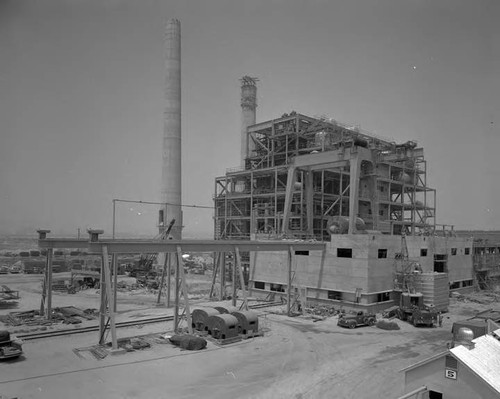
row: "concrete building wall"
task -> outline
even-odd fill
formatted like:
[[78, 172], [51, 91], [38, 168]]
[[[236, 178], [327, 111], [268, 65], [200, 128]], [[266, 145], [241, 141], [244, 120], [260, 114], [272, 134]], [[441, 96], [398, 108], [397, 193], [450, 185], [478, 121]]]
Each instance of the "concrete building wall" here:
[[[344, 301], [356, 302], [368, 304], [388, 300], [383, 294], [393, 291], [394, 285], [394, 274], [397, 266], [396, 255], [402, 251], [401, 236], [376, 234], [360, 234], [350, 235], [332, 235], [331, 243], [327, 243], [325, 253], [318, 251], [311, 251], [307, 254], [294, 254], [292, 258], [293, 286], [300, 286], [308, 289], [308, 297], [323, 300], [331, 300], [335, 297]], [[465, 247], [471, 244], [466, 239], [437, 237], [416, 236], [406, 238], [407, 245], [410, 259], [420, 263], [424, 272], [434, 272], [434, 254], [448, 255], [447, 262], [451, 278], [472, 279], [472, 255], [464, 255]], [[280, 284], [286, 288], [288, 281], [288, 254], [283, 252], [276, 253], [263, 252], [251, 254], [251, 268], [250, 279], [251, 289], [255, 288], [253, 281]], [[456, 248], [456, 255], [451, 255], [451, 248]], [[427, 254], [422, 257], [422, 249], [427, 250]]]
[[[445, 355], [435, 360], [410, 370], [406, 371], [404, 392], [409, 392], [422, 386], [427, 386], [428, 390], [439, 392], [443, 394], [443, 398], [464, 399], [478, 398], [483, 399], [489, 399], [498, 398], [498, 393], [496, 393], [482, 380], [475, 375], [465, 366], [460, 363], [458, 364], [457, 379], [445, 378]], [[423, 399], [429, 397], [428, 394], [422, 394], [419, 398]]]

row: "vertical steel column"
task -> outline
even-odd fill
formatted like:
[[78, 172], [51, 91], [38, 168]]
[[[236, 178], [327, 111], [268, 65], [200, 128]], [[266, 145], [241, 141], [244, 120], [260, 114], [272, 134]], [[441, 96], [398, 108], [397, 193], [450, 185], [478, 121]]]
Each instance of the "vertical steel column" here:
[[179, 257], [177, 256], [173, 259], [175, 259], [175, 293], [174, 314], [174, 332], [178, 332], [179, 320], [179, 303], [180, 295], [179, 291], [180, 283], [179, 285], [180, 273], [180, 266]]
[[109, 261], [107, 245], [103, 245], [102, 249], [103, 259], [106, 261], [103, 265], [106, 289], [107, 293], [108, 291], [107, 300], [105, 303], [105, 309], [107, 304], [111, 332], [112, 338], [112, 349], [118, 349], [115, 322], [115, 316], [112, 305], [114, 302], [114, 293], [111, 286], [111, 265]]
[[47, 320], [51, 320], [52, 316], [52, 277], [53, 255], [53, 250], [54, 249], [50, 248], [47, 251], [47, 287], [46, 285], [47, 291]]
[[287, 315], [291, 317], [291, 301], [292, 281], [292, 259], [293, 259], [292, 255], [293, 247], [290, 246], [288, 252], [288, 277], [287, 286], [288, 284], [287, 291]]
[[168, 275], [167, 278], [167, 307], [170, 307], [171, 305], [171, 270], [171, 264], [172, 258], [170, 253], [169, 252], [166, 256], [168, 257], [167, 270]]
[[236, 257], [235, 255], [233, 260], [232, 275], [232, 305], [235, 306], [237, 305], [236, 297], [237, 295], [237, 287], [236, 268]]
[[117, 313], [117, 289], [118, 269], [118, 254], [113, 253], [112, 256], [112, 261], [113, 281], [113, 312]]
[[105, 273], [105, 264], [107, 264], [107, 259], [105, 262], [104, 255], [102, 257], [100, 276], [100, 306], [99, 317], [99, 344], [104, 345], [104, 335], [106, 328], [106, 296]]
[[239, 247], [235, 246], [235, 264], [238, 268], [241, 287], [242, 292], [243, 296], [243, 306], [245, 310], [248, 310], [248, 303], [245, 286], [244, 277], [242, 267], [241, 258], [240, 254]]
[[226, 270], [225, 263], [226, 253], [221, 251], [220, 256], [220, 284], [220, 301], [224, 300], [225, 298], [225, 286]]
[[184, 265], [182, 255], [182, 251], [180, 246], [177, 246], [177, 254], [179, 267], [181, 271], [181, 277], [182, 291], [185, 303], [185, 312], [187, 325], [189, 334], [193, 334], [192, 324], [190, 310], [188, 294], [187, 287], [185, 279]]
[[350, 185], [349, 208], [349, 227], [348, 234], [354, 234], [356, 231], [356, 223], [358, 211], [359, 203], [359, 186], [360, 164], [358, 153], [351, 155], [350, 164]]
[[161, 296], [163, 287], [165, 281], [165, 277], [167, 265], [168, 263], [169, 253], [165, 253], [164, 263], [163, 266], [161, 278], [159, 288], [157, 300], [157, 304], [160, 304], [161, 300]]

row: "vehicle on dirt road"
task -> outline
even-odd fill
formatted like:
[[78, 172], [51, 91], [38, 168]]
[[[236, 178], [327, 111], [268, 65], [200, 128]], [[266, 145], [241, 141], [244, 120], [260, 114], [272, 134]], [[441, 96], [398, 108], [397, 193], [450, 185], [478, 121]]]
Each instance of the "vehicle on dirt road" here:
[[21, 342], [16, 340], [12, 340], [9, 331], [0, 331], [0, 360], [14, 358], [18, 357], [23, 354]]
[[399, 308], [396, 312], [396, 316], [403, 321], [407, 321], [415, 326], [422, 326], [433, 327], [438, 319], [438, 313], [434, 307], [423, 304], [423, 295], [420, 293], [402, 293]]
[[376, 322], [376, 314], [369, 313], [362, 311], [357, 311], [353, 313], [345, 313], [340, 315], [338, 321], [337, 325], [344, 327], [347, 327], [353, 329], [359, 326], [366, 326], [364, 325], [373, 326]]

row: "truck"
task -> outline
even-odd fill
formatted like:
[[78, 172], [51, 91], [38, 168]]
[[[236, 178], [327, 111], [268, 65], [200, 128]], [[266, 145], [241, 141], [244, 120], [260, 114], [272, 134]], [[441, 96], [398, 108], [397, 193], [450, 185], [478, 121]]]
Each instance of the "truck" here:
[[21, 341], [16, 340], [12, 340], [9, 331], [0, 331], [0, 360], [16, 358], [23, 354]]
[[415, 326], [424, 325], [428, 327], [433, 327], [438, 318], [438, 313], [433, 307], [423, 303], [423, 295], [420, 293], [402, 293], [400, 300], [400, 306], [396, 311], [396, 315], [400, 320], [407, 321]]
[[356, 311], [352, 313], [344, 313], [340, 315], [338, 321], [337, 325], [344, 327], [349, 327], [347, 328], [353, 329], [359, 326], [366, 326], [364, 325], [373, 326], [376, 322], [376, 315], [368, 312], [362, 311]]

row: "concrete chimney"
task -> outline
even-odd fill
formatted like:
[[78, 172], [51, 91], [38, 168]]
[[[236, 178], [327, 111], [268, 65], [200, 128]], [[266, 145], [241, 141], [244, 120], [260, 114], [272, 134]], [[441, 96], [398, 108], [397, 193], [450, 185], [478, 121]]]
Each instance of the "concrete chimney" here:
[[255, 146], [248, 138], [247, 133], [247, 128], [256, 123], [257, 94], [256, 96], [257, 88], [256, 83], [259, 79], [247, 76], [245, 76], [240, 79], [241, 83], [241, 106], [242, 110], [241, 121], [241, 166], [245, 168], [245, 160], [253, 150]]
[[160, 221], [160, 232], [164, 230], [172, 219], [177, 220], [170, 233], [174, 239], [182, 239], [181, 180], [181, 50], [180, 21], [176, 19], [171, 19], [167, 21], [165, 37], [165, 100], [163, 146], [162, 180], [161, 191], [161, 201], [166, 203], [160, 214], [164, 221]]

